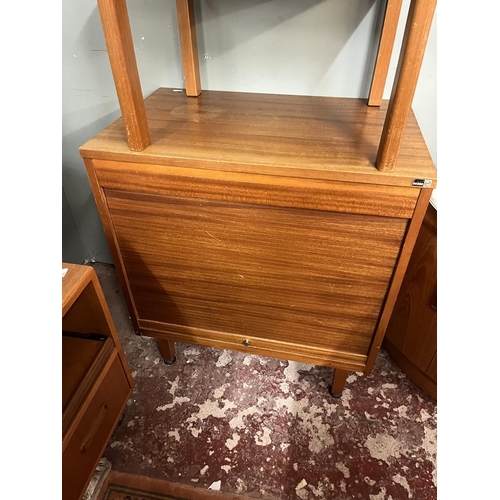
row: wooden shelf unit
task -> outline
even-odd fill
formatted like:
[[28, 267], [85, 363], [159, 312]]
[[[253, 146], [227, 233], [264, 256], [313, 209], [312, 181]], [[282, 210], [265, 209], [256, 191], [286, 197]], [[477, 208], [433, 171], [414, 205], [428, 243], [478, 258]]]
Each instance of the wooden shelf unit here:
[[62, 268], [68, 270], [62, 281], [62, 483], [63, 500], [77, 500], [81, 499], [131, 393], [134, 383], [121, 345], [95, 271], [91, 267], [63, 263]]
[[210, 345], [335, 367], [333, 393], [339, 396], [349, 370], [369, 372], [375, 362], [436, 178], [436, 171], [410, 107], [435, 6], [435, 0], [412, 0], [401, 56], [391, 101], [380, 102], [380, 87], [386, 76], [398, 10], [393, 1], [388, 4], [369, 103], [359, 99], [201, 91], [192, 1], [177, 0], [178, 15], [187, 95], [162, 88], [143, 100], [124, 0], [98, 0], [100, 12], [121, 110], [123, 116], [80, 148], [137, 334], [155, 336], [166, 361], [174, 359], [173, 341]]

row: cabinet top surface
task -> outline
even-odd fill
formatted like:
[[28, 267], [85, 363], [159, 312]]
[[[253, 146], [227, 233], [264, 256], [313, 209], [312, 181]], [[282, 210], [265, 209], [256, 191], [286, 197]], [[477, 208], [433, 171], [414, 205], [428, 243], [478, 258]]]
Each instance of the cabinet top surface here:
[[415, 179], [432, 179], [432, 188], [436, 187], [436, 171], [414, 115], [410, 114], [395, 172], [381, 172], [376, 169], [375, 162], [388, 102], [384, 101], [381, 107], [369, 107], [363, 99], [209, 91], [205, 91], [197, 98], [189, 97], [176, 89], [160, 88], [145, 100], [152, 143], [141, 152], [130, 151], [127, 144], [126, 132], [121, 117], [80, 148], [81, 157], [151, 164], [203, 168], [220, 170], [382, 184], [411, 186]]
[[67, 270], [62, 279], [62, 316], [66, 315], [65, 314], [81, 293], [92, 278], [95, 271], [89, 266], [72, 264], [62, 262], [62, 270]]

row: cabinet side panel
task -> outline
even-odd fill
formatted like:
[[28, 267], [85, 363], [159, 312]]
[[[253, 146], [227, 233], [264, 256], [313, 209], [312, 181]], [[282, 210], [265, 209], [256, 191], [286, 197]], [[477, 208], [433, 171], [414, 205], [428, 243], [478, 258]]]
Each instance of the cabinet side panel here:
[[108, 209], [105, 194], [100, 185], [98, 176], [97, 176], [93, 160], [85, 159], [84, 162], [86, 167], [89, 180], [99, 213], [103, 227], [122, 288], [133, 326], [136, 333], [140, 332], [137, 320], [137, 313], [127, 276], [126, 269], [124, 265], [116, 239], [111, 218]]

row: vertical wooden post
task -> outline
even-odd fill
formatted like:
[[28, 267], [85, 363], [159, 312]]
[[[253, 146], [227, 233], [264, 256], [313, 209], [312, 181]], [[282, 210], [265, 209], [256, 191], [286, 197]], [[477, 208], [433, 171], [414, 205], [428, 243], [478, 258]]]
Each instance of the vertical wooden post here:
[[193, 0], [176, 0], [179, 31], [185, 82], [187, 95], [196, 97], [201, 94], [201, 89], [196, 31]]
[[436, 5], [436, 0], [412, 0], [410, 7], [398, 66], [392, 93], [385, 121], [376, 161], [377, 168], [381, 171], [391, 171], [395, 168], [400, 148], [411, 107], [423, 59]]
[[133, 151], [140, 151], [150, 144], [150, 136], [134, 49], [126, 3], [126, 0], [97, 0], [100, 15], [116, 89], [126, 131], [129, 148]]
[[368, 106], [380, 106], [386, 82], [393, 49], [402, 6], [402, 0], [387, 0], [386, 8], [377, 57], [375, 65], [374, 73], [368, 100]]

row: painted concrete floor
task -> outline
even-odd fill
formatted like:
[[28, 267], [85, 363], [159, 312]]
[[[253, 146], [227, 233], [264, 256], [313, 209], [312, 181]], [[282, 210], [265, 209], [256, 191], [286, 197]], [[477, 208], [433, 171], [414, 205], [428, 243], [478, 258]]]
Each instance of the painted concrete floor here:
[[332, 369], [211, 348], [176, 343], [177, 362], [172, 366], [164, 365], [154, 339], [136, 336], [132, 329], [119, 283], [113, 265], [94, 264], [100, 280], [136, 383], [121, 424], [115, 431], [104, 454], [115, 470], [207, 488], [214, 482], [221, 480], [221, 491], [243, 494], [254, 498], [279, 500], [300, 499], [432, 500], [436, 498], [436, 402], [406, 378], [382, 349], [371, 375], [350, 374], [342, 398], [334, 399], [328, 393], [332, 377]]

